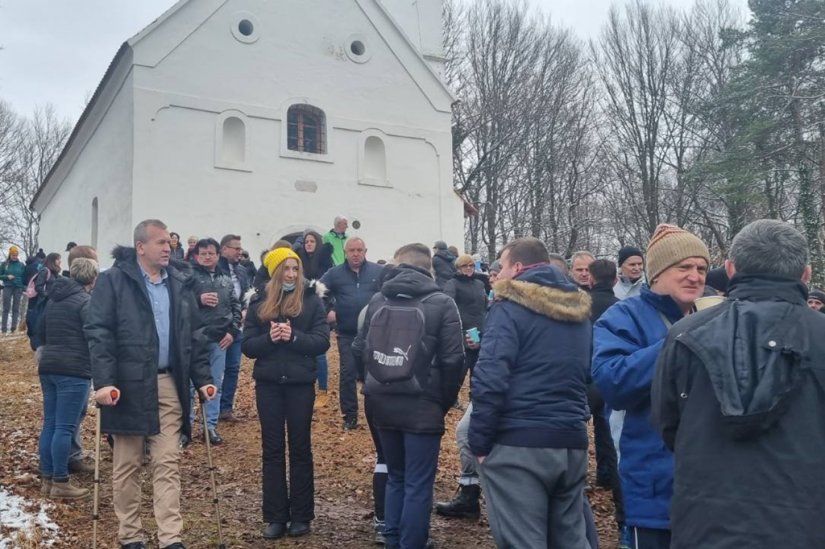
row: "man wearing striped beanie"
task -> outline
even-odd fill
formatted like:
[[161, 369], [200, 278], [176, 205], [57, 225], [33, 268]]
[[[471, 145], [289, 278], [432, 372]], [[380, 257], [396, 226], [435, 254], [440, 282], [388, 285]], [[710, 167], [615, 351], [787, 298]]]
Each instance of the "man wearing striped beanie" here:
[[670, 549], [669, 505], [673, 490], [673, 457], [650, 422], [651, 405], [650, 392], [657, 358], [670, 326], [691, 312], [695, 299], [702, 296], [709, 262], [708, 248], [698, 237], [674, 225], [661, 224], [657, 227], [648, 244], [646, 256], [646, 274], [649, 285], [642, 286], [640, 295], [624, 299], [608, 309], [594, 326], [592, 372], [594, 381], [610, 409], [625, 412], [623, 422], [614, 434], [620, 448], [619, 471], [623, 493], [625, 524], [622, 533], [622, 546], [634, 549]]

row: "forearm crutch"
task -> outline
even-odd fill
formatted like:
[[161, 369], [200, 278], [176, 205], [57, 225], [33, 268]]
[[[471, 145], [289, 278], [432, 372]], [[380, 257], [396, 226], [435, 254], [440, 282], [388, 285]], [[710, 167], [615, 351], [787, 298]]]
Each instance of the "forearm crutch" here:
[[[212, 495], [216, 514], [219, 546], [219, 549], [227, 549], [223, 541], [219, 501], [215, 477], [215, 468], [213, 464], [211, 448], [211, 441], [207, 432], [205, 439], [207, 451], [208, 467], [210, 475]], [[207, 417], [205, 405], [205, 400], [201, 395], [200, 400], [203, 428], [208, 429]], [[216, 388], [209, 385], [206, 389], [208, 396], [211, 397], [216, 393]]]
[[[101, 420], [102, 411], [99, 402], [97, 405], [95, 439], [95, 458], [94, 481], [93, 512], [93, 543], [92, 548], [96, 549], [97, 545], [97, 529], [99, 518], [99, 496], [100, 476], [99, 472], [100, 456]], [[120, 393], [118, 389], [113, 389], [110, 394], [113, 401], [117, 401]]]

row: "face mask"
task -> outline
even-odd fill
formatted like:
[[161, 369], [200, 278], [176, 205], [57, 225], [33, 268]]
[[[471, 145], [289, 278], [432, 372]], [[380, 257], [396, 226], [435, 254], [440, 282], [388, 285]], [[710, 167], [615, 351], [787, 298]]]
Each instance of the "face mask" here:
[[296, 284], [294, 283], [283, 283], [282, 288], [284, 292], [289, 292], [294, 291]]

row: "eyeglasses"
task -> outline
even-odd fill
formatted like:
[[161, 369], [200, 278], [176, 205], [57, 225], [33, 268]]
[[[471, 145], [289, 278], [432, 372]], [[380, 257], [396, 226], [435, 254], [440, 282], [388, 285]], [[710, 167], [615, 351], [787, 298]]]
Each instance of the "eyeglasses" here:
[[228, 248], [234, 250], [240, 250], [243, 248], [239, 246], [232, 246], [226, 245], [225, 248]]

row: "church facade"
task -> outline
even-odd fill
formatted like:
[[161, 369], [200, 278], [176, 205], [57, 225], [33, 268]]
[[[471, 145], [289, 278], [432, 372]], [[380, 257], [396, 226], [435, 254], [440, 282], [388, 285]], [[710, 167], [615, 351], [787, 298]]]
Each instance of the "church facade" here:
[[407, 242], [444, 240], [460, 246], [463, 241], [463, 202], [452, 190], [451, 106], [455, 99], [439, 77], [443, 68], [441, 0], [181, 0], [119, 49], [56, 164], [32, 201], [41, 218], [40, 245], [47, 250], [62, 250], [67, 240], [91, 244], [105, 254], [116, 244], [130, 244], [133, 225], [145, 218], [160, 218], [183, 239], [237, 233], [254, 258], [277, 238], [309, 228], [326, 232], [337, 214], [348, 216], [352, 233], [365, 238], [371, 259], [388, 258], [396, 247]]

